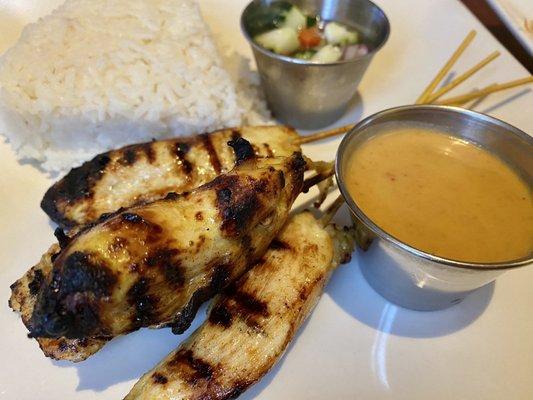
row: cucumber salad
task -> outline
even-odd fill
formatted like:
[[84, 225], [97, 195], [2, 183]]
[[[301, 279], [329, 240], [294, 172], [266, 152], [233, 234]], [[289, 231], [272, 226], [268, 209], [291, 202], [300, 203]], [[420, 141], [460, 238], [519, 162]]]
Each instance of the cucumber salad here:
[[359, 33], [343, 24], [332, 21], [323, 21], [317, 16], [307, 16], [296, 6], [284, 1], [274, 1], [267, 6], [259, 8], [250, 17], [247, 27], [249, 33], [257, 44], [275, 53], [296, 58], [318, 63], [330, 63], [342, 60], [347, 60], [366, 55], [369, 50], [367, 46], [361, 42]]

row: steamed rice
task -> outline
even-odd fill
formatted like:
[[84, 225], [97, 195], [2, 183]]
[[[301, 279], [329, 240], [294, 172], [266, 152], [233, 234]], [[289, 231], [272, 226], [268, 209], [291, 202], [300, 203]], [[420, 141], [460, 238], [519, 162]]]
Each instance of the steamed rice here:
[[[207, 131], [242, 124], [246, 113], [254, 123], [268, 120], [268, 111], [252, 81], [233, 82], [225, 69], [196, 3], [191, 0], [68, 0], [65, 4], [48, 16], [25, 28], [18, 42], [0, 59], [0, 132], [5, 134], [21, 159], [36, 159], [47, 172], [65, 170], [98, 153], [130, 143]], [[242, 88], [244, 94], [238, 99], [235, 84]]]

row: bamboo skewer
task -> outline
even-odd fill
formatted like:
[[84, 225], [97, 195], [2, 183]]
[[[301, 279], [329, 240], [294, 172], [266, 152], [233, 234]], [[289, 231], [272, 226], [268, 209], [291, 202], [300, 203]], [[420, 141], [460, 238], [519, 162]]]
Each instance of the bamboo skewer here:
[[[484, 99], [489, 95], [487, 94], [488, 95], [483, 95], [478, 97], [474, 99], [461, 101], [459, 102], [447, 104], [447, 105], [451, 106], [462, 107], [467, 109], [471, 109], [472, 108], [476, 105], [478, 101], [482, 101]], [[497, 84], [493, 83], [494, 84], [489, 85], [484, 88], [485, 89], [496, 87]], [[469, 102], [471, 101], [471, 104], [467, 106], [467, 105], [464, 104]]]
[[333, 217], [334, 217], [339, 208], [341, 207], [344, 202], [344, 198], [340, 194], [335, 200], [326, 210], [324, 214], [320, 219], [320, 224], [324, 227], [328, 225]]
[[302, 191], [303, 193], [307, 193], [311, 187], [334, 175], [335, 173], [335, 169], [333, 166], [332, 169], [329, 171], [325, 173], [319, 173], [311, 177], [307, 178], [304, 182], [303, 188]]
[[339, 135], [348, 131], [353, 128], [354, 125], [348, 125], [320, 132], [307, 136], [302, 137], [298, 139], [296, 139], [295, 143], [300, 145], [303, 144], [308, 143], [327, 138]]
[[431, 103], [438, 99], [443, 95], [447, 93], [476, 73], [500, 55], [500, 51], [495, 51], [488, 56], [484, 59], [461, 75], [456, 78], [451, 82], [427, 97], [426, 102]]
[[476, 35], [476, 31], [472, 29], [450, 58], [439, 72], [426, 88], [416, 101], [416, 104], [421, 104], [426, 103], [428, 98], [442, 80], [448, 73], [457, 60], [466, 49], [472, 41]]
[[453, 97], [443, 100], [435, 102], [435, 104], [444, 105], [449, 105], [462, 104], [468, 101], [482, 97], [487, 95], [493, 93], [512, 88], [524, 85], [533, 82], [533, 76], [528, 76], [530, 77], [523, 78], [500, 84], [491, 85], [482, 89], [473, 92], [458, 96]]

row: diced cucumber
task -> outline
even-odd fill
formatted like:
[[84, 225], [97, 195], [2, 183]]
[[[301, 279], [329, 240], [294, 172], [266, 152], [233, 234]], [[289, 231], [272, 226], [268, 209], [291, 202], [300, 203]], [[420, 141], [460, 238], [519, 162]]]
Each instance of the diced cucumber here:
[[328, 44], [339, 45], [345, 45], [354, 44], [358, 42], [358, 33], [349, 30], [344, 26], [335, 22], [331, 22], [326, 25], [325, 30], [325, 36]]
[[304, 50], [306, 51], [301, 51], [294, 54], [293, 57], [296, 58], [306, 60], [310, 60], [316, 53], [316, 51], [314, 50]]
[[259, 35], [254, 38], [256, 43], [276, 53], [284, 55], [289, 55], [294, 52], [299, 48], [299, 43], [298, 36], [295, 30], [286, 27], [272, 30]]
[[281, 25], [281, 27], [286, 27], [291, 28], [297, 31], [306, 27], [307, 22], [306, 18], [297, 6], [293, 6], [288, 12], [285, 16], [285, 20]]
[[342, 51], [338, 47], [328, 44], [320, 49], [317, 53], [312, 56], [311, 61], [319, 63], [330, 63], [335, 62], [341, 59], [342, 55]]

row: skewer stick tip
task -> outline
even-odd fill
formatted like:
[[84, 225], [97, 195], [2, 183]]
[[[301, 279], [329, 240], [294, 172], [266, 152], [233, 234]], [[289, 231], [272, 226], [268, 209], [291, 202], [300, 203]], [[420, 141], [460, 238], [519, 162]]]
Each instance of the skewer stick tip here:
[[499, 84], [493, 84], [467, 94], [457, 96], [442, 100], [434, 103], [441, 105], [446, 105], [463, 104], [471, 100], [486, 96], [493, 93], [512, 88], [528, 84], [533, 82], [533, 76], [527, 77], [511, 81]]
[[454, 79], [449, 83], [438, 90], [432, 94], [428, 95], [425, 99], [425, 103], [432, 103], [447, 93], [479, 71], [495, 59], [500, 55], [500, 51], [494, 51], [474, 66], [465, 72]]
[[455, 63], [462, 54], [473, 40], [476, 35], [476, 30], [471, 30], [467, 35], [459, 46], [441, 69], [430, 83], [421, 94], [416, 101], [416, 104], [422, 104], [426, 102], [429, 97], [433, 92], [438, 85], [451, 69]]

